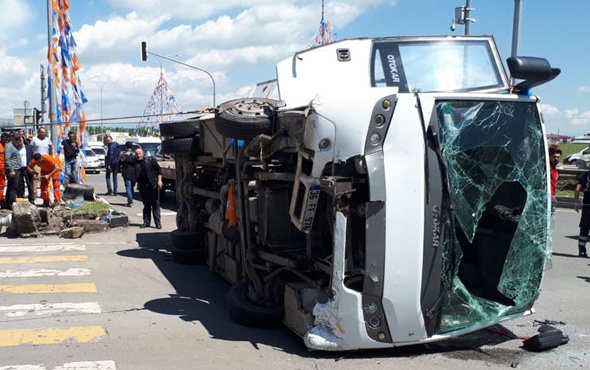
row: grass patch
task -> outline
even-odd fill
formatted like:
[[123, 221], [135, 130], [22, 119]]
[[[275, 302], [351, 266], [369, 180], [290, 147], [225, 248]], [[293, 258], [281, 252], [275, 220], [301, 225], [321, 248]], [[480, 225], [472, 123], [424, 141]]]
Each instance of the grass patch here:
[[105, 216], [109, 213], [109, 205], [106, 204], [100, 201], [85, 201], [83, 204], [75, 208], [64, 208], [64, 215], [69, 216], [73, 216], [79, 214], [83, 214], [88, 215], [89, 218], [101, 218]]
[[567, 197], [574, 198], [574, 190], [562, 190], [556, 189], [556, 196], [559, 197]]

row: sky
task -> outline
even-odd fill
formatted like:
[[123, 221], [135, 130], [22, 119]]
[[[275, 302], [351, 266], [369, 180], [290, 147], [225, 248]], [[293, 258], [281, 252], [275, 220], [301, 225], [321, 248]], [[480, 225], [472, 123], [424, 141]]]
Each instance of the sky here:
[[[184, 112], [212, 105], [212, 86], [210, 78], [204, 73], [151, 56], [147, 62], [140, 61], [140, 41], [147, 41], [149, 50], [209, 71], [215, 79], [217, 104], [244, 95], [258, 82], [275, 78], [275, 64], [308, 46], [317, 30], [321, 16], [321, 0], [70, 0], [70, 13], [79, 57], [84, 68], [80, 73], [83, 89], [89, 101], [83, 108], [89, 119], [96, 119], [103, 118], [141, 115], [158, 81], [161, 69]], [[544, 57], [554, 66], [563, 70], [556, 80], [533, 90], [541, 99], [548, 133], [575, 135], [590, 133], [590, 0], [524, 0], [519, 55]], [[47, 19], [45, 0], [0, 0], [0, 118], [12, 118], [13, 108], [22, 107], [25, 99], [38, 108], [40, 99], [39, 76], [40, 64], [46, 65]], [[326, 0], [326, 18], [332, 22], [339, 39], [376, 36], [449, 35], [455, 7], [465, 5], [465, 0]], [[471, 27], [472, 35], [493, 35], [504, 60], [511, 55], [514, 0], [471, 0], [475, 22]], [[455, 34], [463, 34], [463, 27], [458, 25]]]

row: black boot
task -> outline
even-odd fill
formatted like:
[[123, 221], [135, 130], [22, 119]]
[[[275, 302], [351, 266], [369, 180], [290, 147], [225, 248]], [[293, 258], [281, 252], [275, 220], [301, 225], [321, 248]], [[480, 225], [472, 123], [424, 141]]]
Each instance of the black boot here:
[[584, 247], [579, 247], [579, 257], [587, 258], [588, 257], [586, 248]]

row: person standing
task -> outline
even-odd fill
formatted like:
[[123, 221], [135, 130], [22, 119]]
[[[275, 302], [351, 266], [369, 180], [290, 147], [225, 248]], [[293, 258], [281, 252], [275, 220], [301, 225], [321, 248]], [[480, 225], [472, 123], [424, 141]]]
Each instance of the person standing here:
[[20, 196], [24, 196], [25, 192], [25, 185], [27, 190], [27, 196], [30, 203], [34, 204], [36, 196], [35, 191], [33, 174], [29, 173], [26, 169], [28, 163], [32, 160], [33, 154], [32, 148], [27, 143], [23, 137], [21, 136], [23, 143], [22, 147], [19, 148], [19, 152], [21, 159], [22, 167], [20, 173], [22, 179], [19, 184], [20, 188]]
[[561, 158], [562, 152], [557, 146], [551, 146], [549, 149], [550, 174], [551, 184], [551, 198], [552, 210], [554, 210], [556, 202], [556, 191], [557, 181], [559, 176], [559, 172], [557, 168]]
[[159, 199], [159, 190], [163, 187], [161, 169], [154, 157], [145, 157], [142, 149], [135, 149], [138, 165], [137, 185], [143, 204], [143, 223], [139, 228], [145, 228], [150, 226], [151, 220], [151, 212], [153, 214], [155, 225], [157, 229], [162, 229]]
[[[40, 127], [38, 131], [38, 135], [36, 137], [32, 138], [30, 146], [32, 147], [33, 155], [38, 153], [44, 155], [53, 155], [53, 149], [51, 139], [47, 135], [47, 131], [44, 127]], [[39, 166], [35, 166], [33, 176], [33, 187], [36, 195], [37, 190], [39, 187], [39, 180], [41, 176], [41, 169]]]
[[120, 162], [121, 166], [121, 173], [124, 180], [127, 198], [127, 206], [131, 207], [133, 203], [133, 188], [134, 188], [138, 173], [138, 163], [136, 159], [136, 155], [133, 149], [133, 143], [129, 141], [125, 143], [126, 148], [125, 152], [121, 154], [121, 158]]
[[[576, 212], [579, 212], [582, 207], [581, 217], [579, 225], [580, 230], [578, 238], [578, 256], [586, 258], [588, 257], [586, 247], [587, 242], [590, 229], [590, 171], [586, 171], [580, 178], [578, 183], [576, 186], [574, 194], [575, 204], [574, 208]], [[580, 192], [583, 192], [583, 199], [580, 203]]]
[[2, 133], [0, 137], [0, 203], [3, 203], [5, 199], [4, 193], [6, 185], [5, 159], [5, 147], [8, 142], [8, 133]]
[[[107, 138], [107, 153], [105, 159], [106, 174], [105, 176], [107, 188], [107, 191], [106, 195], [116, 195], [118, 186], [117, 173], [119, 165], [121, 154], [118, 143], [114, 142], [110, 134]], [[111, 173], [113, 178], [113, 185], [111, 188]]]
[[46, 154], [53, 155], [53, 149], [51, 139], [47, 135], [47, 131], [44, 127], [40, 127], [38, 131], [38, 135], [31, 140], [31, 146], [33, 150], [33, 154]]
[[44, 206], [50, 206], [49, 191], [49, 183], [52, 182], [54, 194], [54, 205], [60, 204], [61, 199], [59, 177], [61, 169], [54, 158], [48, 154], [35, 153], [27, 168], [27, 172], [33, 173], [35, 167], [39, 167], [41, 171], [41, 194]]
[[74, 133], [70, 131], [68, 134], [68, 139], [65, 139], [62, 143], [64, 154], [64, 164], [66, 177], [69, 179], [69, 183], [78, 183], [77, 164], [78, 157], [80, 150], [78, 144], [75, 137]]
[[8, 207], [12, 210], [12, 205], [18, 196], [22, 197], [20, 183], [22, 180], [22, 162], [21, 155], [19, 151], [23, 146], [23, 140], [21, 136], [15, 135], [11, 142], [7, 143], [5, 147], [5, 170], [7, 174], [7, 189], [6, 198]]

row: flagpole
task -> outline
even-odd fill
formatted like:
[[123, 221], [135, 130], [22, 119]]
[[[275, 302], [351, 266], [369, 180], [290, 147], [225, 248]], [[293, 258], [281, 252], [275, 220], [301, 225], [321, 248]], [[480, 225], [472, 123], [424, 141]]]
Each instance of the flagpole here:
[[[56, 110], [56, 99], [55, 76], [48, 72], [48, 91], [49, 107], [48, 118], [50, 122], [50, 128], [51, 140], [55, 149], [57, 145], [57, 136], [56, 123], [57, 119]], [[53, 21], [52, 0], [47, 0], [47, 15], [48, 37], [48, 67], [53, 65], [49, 59], [52, 54], [52, 33]], [[51, 72], [54, 69], [50, 67]]]

